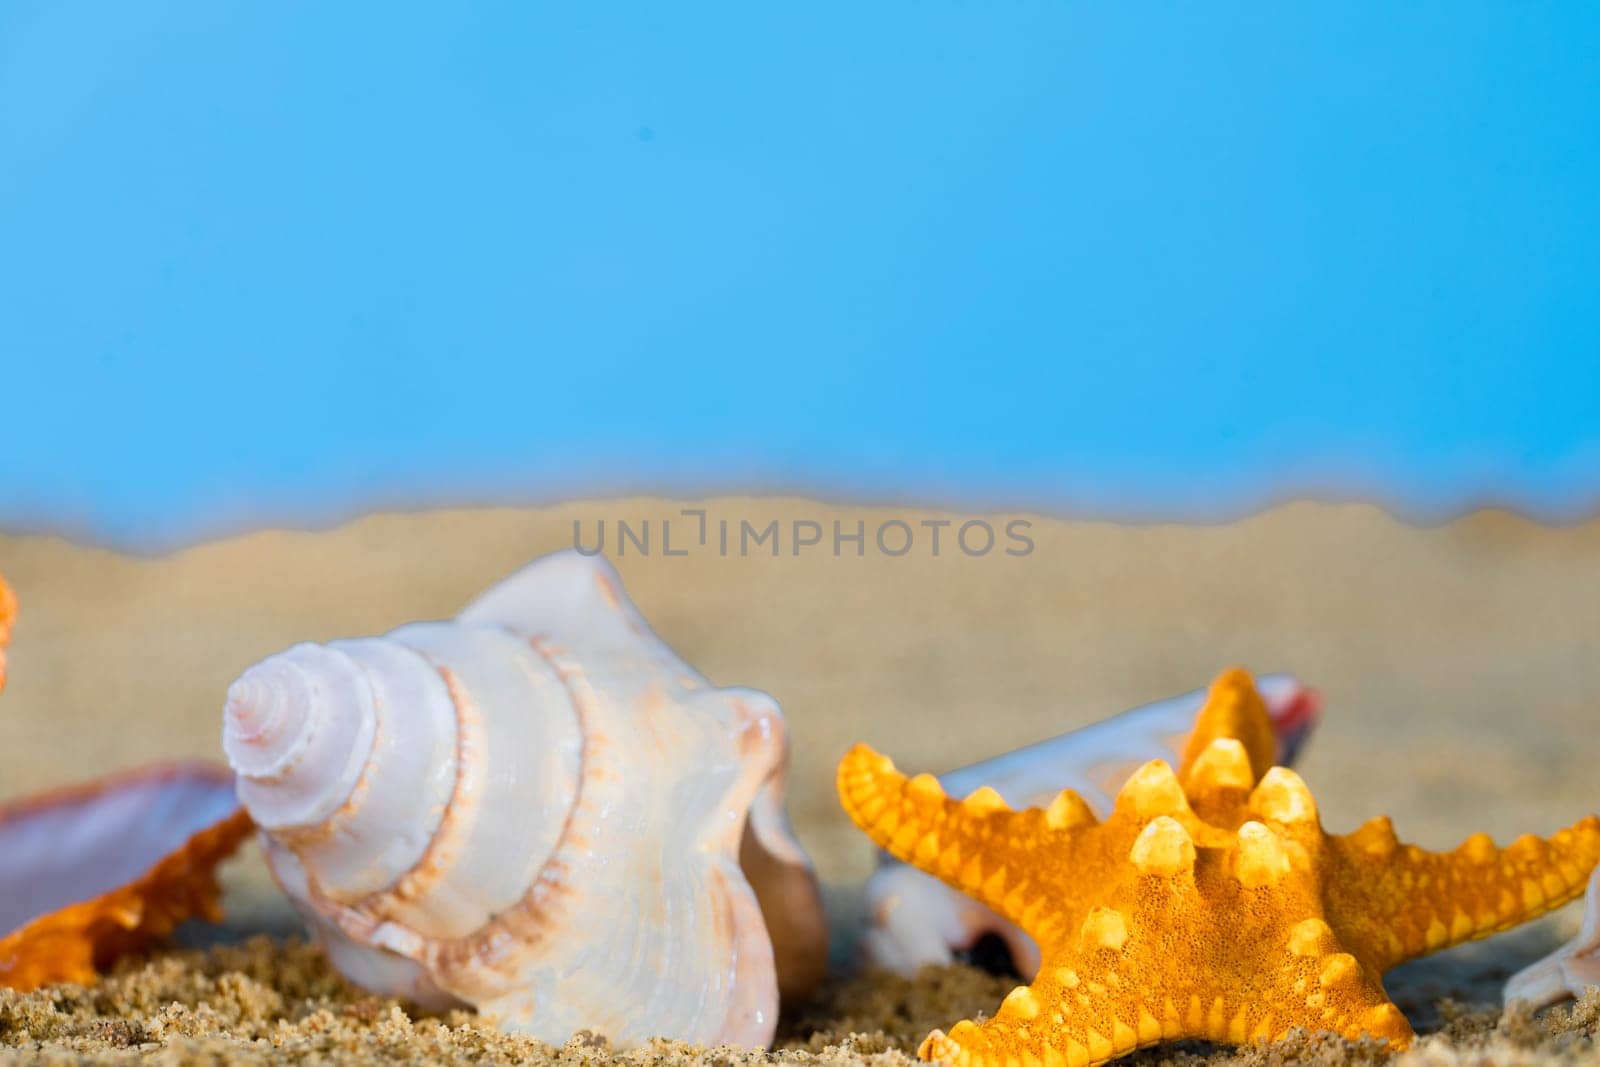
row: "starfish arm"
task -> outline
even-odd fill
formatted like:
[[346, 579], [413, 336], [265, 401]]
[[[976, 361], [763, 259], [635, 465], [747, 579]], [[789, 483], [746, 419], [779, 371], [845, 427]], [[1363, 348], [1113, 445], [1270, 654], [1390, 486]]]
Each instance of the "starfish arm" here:
[[[954, 1025], [947, 1034], [936, 1029], [920, 1046], [919, 1056], [960, 1067], [1091, 1067], [1161, 1041], [1196, 1036], [1195, 1028], [1184, 1021], [1184, 1007], [1122, 974], [1116, 950], [1096, 949], [1046, 960], [1033, 984], [1013, 989], [992, 1017], [981, 1023], [965, 1020]], [[1194, 1021], [1203, 1027], [1205, 1012], [1202, 1008]]]
[[1247, 753], [1251, 785], [1259, 780], [1273, 764], [1277, 743], [1269, 713], [1251, 675], [1242, 669], [1233, 668], [1218, 676], [1213, 682], [1184, 746], [1178, 772], [1180, 778], [1188, 782], [1198, 759], [1211, 743], [1219, 739], [1238, 741]]
[[1033, 985], [1013, 990], [993, 1017], [983, 1023], [959, 1022], [947, 1034], [935, 1030], [918, 1050], [921, 1058], [964, 1067], [1090, 1067], [1164, 1041], [1196, 1039], [1235, 1045], [1278, 1038], [1294, 1027], [1337, 1033], [1353, 1041], [1365, 1036], [1386, 1040], [1396, 1049], [1407, 1047], [1414, 1034], [1401, 1012], [1388, 1000], [1378, 979], [1337, 947], [1326, 925], [1313, 921], [1319, 932], [1309, 950], [1301, 943], [1299, 955], [1287, 950], [1275, 968], [1258, 959], [1242, 984], [1191, 966], [1175, 968], [1162, 950], [1143, 950], [1131, 940], [1125, 949], [1093, 947], [1047, 959]]
[[1600, 818], [1591, 816], [1545, 839], [1526, 834], [1502, 850], [1485, 834], [1476, 834], [1450, 852], [1433, 852], [1398, 842], [1387, 819], [1374, 819], [1353, 833], [1329, 839], [1334, 862], [1328, 880], [1328, 914], [1356, 955], [1386, 970], [1407, 960], [1518, 925], [1576, 899], [1600, 859]]
[[908, 778], [896, 770], [891, 761], [864, 744], [857, 744], [840, 763], [837, 776], [838, 795], [847, 814], [874, 842], [891, 854], [935, 876], [1026, 928], [1038, 917], [1049, 896], [1033, 873], [1041, 857], [1068, 851], [1068, 827], [1093, 821], [1086, 804], [1074, 794], [1043, 810], [1012, 811], [990, 788], [981, 789], [961, 802], [950, 799], [930, 774]]
[[[1261, 959], [1256, 988], [1250, 991], [1239, 1010], [1252, 1012], [1252, 1036], [1279, 1038], [1294, 1027], [1336, 1033], [1353, 1042], [1368, 1037], [1387, 1041], [1395, 1051], [1408, 1047], [1415, 1034], [1402, 1012], [1390, 1001], [1382, 985], [1379, 970], [1363, 964], [1334, 933], [1326, 921], [1313, 916], [1290, 925], [1275, 966]], [[1227, 1037], [1218, 1036], [1214, 1027], [1202, 1037], [1239, 1043], [1240, 1026], [1236, 1021]]]

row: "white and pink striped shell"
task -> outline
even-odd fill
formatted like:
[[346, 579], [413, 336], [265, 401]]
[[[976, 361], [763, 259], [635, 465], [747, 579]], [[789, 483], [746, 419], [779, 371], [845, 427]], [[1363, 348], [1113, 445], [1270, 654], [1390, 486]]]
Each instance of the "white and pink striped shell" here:
[[1507, 981], [1503, 993], [1505, 1002], [1523, 1001], [1536, 1010], [1565, 999], [1582, 997], [1589, 988], [1600, 986], [1600, 868], [1596, 868], [1588, 883], [1581, 926], [1574, 938], [1544, 958], [1520, 970]]
[[652, 633], [605, 560], [567, 552], [542, 558], [481, 596], [452, 621], [410, 624], [382, 637], [298, 645], [249, 669], [228, 691], [223, 739], [243, 803], [261, 827], [271, 868], [341, 972], [363, 986], [436, 1006], [471, 1004], [504, 1028], [558, 1043], [587, 1029], [624, 1046], [663, 1036], [697, 1043], [766, 1046], [773, 1037], [780, 994], [805, 994], [823, 975], [827, 936], [817, 883], [782, 810], [787, 736], [777, 702], [760, 691], [712, 686]]
[[[998, 792], [1013, 808], [1045, 806], [1064, 788], [1078, 792], [1101, 819], [1109, 812], [1115, 795], [1132, 772], [1153, 758], [1180, 765], [1183, 744], [1208, 693], [1203, 689], [1146, 705], [1021, 749], [944, 774], [939, 782], [950, 797], [960, 800], [985, 784]], [[1039, 948], [1025, 932], [984, 905], [911, 866], [880, 853], [879, 866], [866, 885], [867, 923], [860, 950], [866, 963], [910, 975], [923, 966], [963, 960], [999, 970], [1013, 970], [1029, 982], [1040, 967]], [[1289, 765], [1320, 714], [1320, 699], [1290, 675], [1261, 676], [1256, 684], [1266, 704], [1277, 742], [1276, 763]]]

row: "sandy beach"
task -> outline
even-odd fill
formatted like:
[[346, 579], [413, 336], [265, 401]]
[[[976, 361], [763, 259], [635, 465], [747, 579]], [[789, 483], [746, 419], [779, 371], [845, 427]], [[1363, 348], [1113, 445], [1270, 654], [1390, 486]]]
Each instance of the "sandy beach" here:
[[[1482, 830], [1503, 843], [1526, 831], [1547, 834], [1600, 807], [1600, 520], [1555, 529], [1493, 511], [1422, 529], [1364, 505], [1293, 504], [1223, 526], [1123, 525], [1010, 514], [973, 516], [779, 499], [727, 498], [696, 502], [638, 499], [531, 509], [485, 509], [373, 515], [327, 531], [264, 530], [146, 559], [48, 536], [0, 536], [0, 566], [21, 606], [0, 711], [0, 799], [162, 758], [218, 758], [221, 695], [243, 668], [298, 641], [380, 633], [410, 620], [443, 617], [520, 564], [608, 526], [608, 551], [636, 602], [661, 635], [717, 683], [756, 686], [779, 698], [793, 734], [790, 813], [829, 891], [837, 975], [816, 1003], [785, 1018], [775, 1060], [896, 1063], [931, 1028], [994, 1009], [1011, 983], [959, 968], [927, 972], [915, 981], [849, 973], [858, 888], [875, 854], [837, 807], [832, 768], [851, 742], [867, 740], [908, 769], [941, 772], [1207, 682], [1223, 666], [1293, 671], [1324, 694], [1324, 722], [1300, 763], [1329, 830], [1347, 831], [1374, 814], [1391, 814], [1402, 839], [1440, 849]], [[130, 963], [101, 987], [0, 994], [0, 1058], [146, 1057], [168, 1062], [232, 1059], [556, 1060], [574, 1065], [614, 1056], [605, 1046], [577, 1041], [561, 1051], [489, 1033], [464, 1014], [431, 1019], [348, 988], [292, 938], [299, 928], [252, 850], [227, 870], [229, 922], [221, 931], [185, 930], [189, 948]], [[1533, 1018], [1501, 1015], [1500, 982], [1576, 928], [1572, 907], [1537, 924], [1393, 971], [1385, 984], [1421, 1033], [1415, 1063], [1593, 1061], [1600, 998]], [[1318, 1036], [1235, 1052], [1190, 1045], [1140, 1054], [1139, 1062], [1340, 1062], [1383, 1054]], [[764, 1057], [662, 1045], [625, 1054], [628, 1063], [757, 1062]], [[982, 519], [999, 535], [991, 551], [969, 556], [952, 538], [969, 519]], [[915, 537], [904, 556], [883, 552], [875, 533], [898, 521]], [[761, 530], [777, 521], [778, 554], [764, 542], [740, 554], [740, 521]], [[617, 519], [654, 532], [649, 548], [615, 542]], [[1006, 526], [1020, 520], [1031, 550], [1008, 556]], [[923, 523], [948, 519], [939, 555], [932, 554]], [[822, 543], [792, 551], [792, 532], [821, 528]], [[866, 535], [833, 553], [832, 524]], [[700, 545], [687, 508], [705, 509], [709, 534]], [[719, 547], [718, 521], [736, 530], [726, 556]], [[663, 552], [662, 522], [672, 522], [673, 554]]]

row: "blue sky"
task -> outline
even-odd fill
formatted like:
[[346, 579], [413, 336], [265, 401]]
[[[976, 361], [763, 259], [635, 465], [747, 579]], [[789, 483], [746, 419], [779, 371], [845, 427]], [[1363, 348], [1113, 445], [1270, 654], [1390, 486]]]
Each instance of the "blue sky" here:
[[1218, 517], [1291, 495], [1368, 495], [1429, 518], [1490, 499], [1558, 518], [1592, 511], [1600, 490], [1600, 8], [1585, 4], [1154, 5], [1105, 3], [705, 5], [74, 4], [51, 1], [0, 7], [0, 526], [61, 528], [132, 544], [168, 543], [255, 521], [323, 521], [379, 504], [545, 499], [591, 492], [757, 488], [1147, 517]]

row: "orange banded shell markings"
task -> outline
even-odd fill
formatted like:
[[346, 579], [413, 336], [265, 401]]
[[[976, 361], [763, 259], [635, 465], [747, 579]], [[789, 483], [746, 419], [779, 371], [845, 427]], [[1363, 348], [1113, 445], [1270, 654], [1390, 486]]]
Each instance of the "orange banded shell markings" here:
[[661, 1036], [706, 1044], [766, 1045], [774, 1034], [779, 996], [804, 996], [821, 979], [827, 932], [815, 876], [782, 811], [787, 738], [778, 704], [765, 693], [710, 685], [651, 631], [606, 560], [566, 551], [537, 561], [483, 594], [452, 620], [408, 624], [384, 636], [299, 645], [253, 666], [231, 687], [224, 713], [224, 746], [239, 777], [240, 798], [260, 824], [271, 869], [339, 970], [358, 984], [434, 1006], [472, 1005], [503, 1028], [560, 1043], [585, 1028], [626, 1046]]
[[235, 800], [232, 777], [226, 768], [210, 764], [176, 763], [152, 766], [49, 792], [0, 806], [0, 945], [0, 985], [25, 990], [57, 982], [90, 983], [121, 954], [144, 950], [190, 917], [221, 920], [216, 869], [249, 836], [253, 824]]

